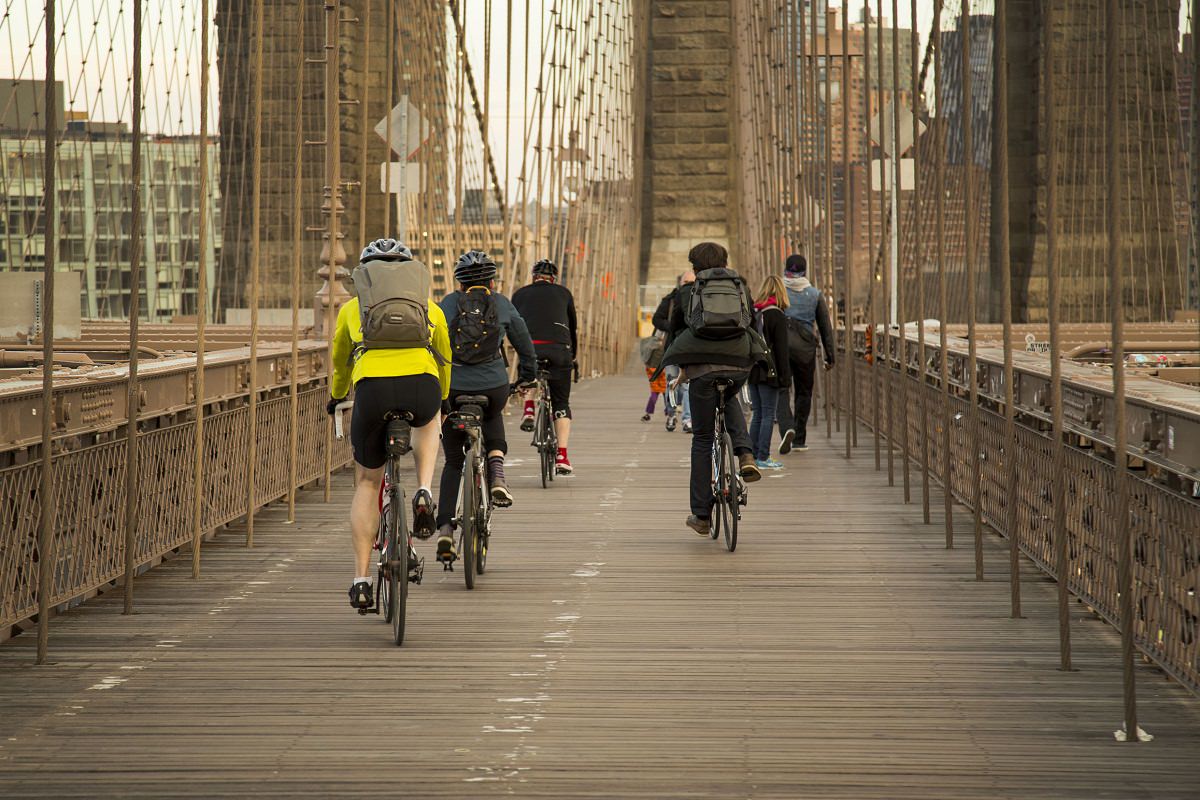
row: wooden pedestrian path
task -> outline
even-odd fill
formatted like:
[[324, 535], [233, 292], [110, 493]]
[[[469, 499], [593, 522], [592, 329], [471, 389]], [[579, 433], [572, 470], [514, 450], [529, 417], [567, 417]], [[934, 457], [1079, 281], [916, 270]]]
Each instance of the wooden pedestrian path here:
[[975, 582], [970, 545], [946, 552], [940, 524], [922, 525], [920, 503], [907, 506], [874, 468], [867, 437], [852, 464], [818, 431], [808, 453], [787, 456], [788, 470], [754, 485], [737, 553], [685, 530], [687, 436], [639, 422], [645, 379], [613, 378], [579, 385], [572, 457], [580, 474], [542, 491], [525, 437], [510, 423], [514, 508], [499, 512], [488, 572], [469, 593], [459, 574], [430, 570], [412, 593], [408, 640], [395, 649], [382, 622], [347, 608], [349, 479], [340, 476], [330, 506], [315, 492], [303, 494], [295, 526], [275, 507], [258, 517], [255, 549], [245, 549], [235, 528], [205, 546], [203, 578], [191, 580], [189, 557], [169, 561], [138, 580], [135, 617], [120, 615], [120, 597], [99, 597], [51, 623], [51, 666], [35, 667], [31, 634], [0, 645], [0, 797], [342, 797], [471, 798], [497, 796], [556, 798], [1195, 798], [1200, 795], [1200, 701], [1145, 665], [1139, 668], [1139, 716], [1153, 743], [1123, 746], [1112, 739], [1122, 715], [1117, 635], [1080, 605], [1073, 605], [1075, 672], [1059, 672], [1053, 586], [1026, 564], [1024, 620], [1008, 619], [1007, 554], [998, 540], [987, 539], [987, 581]]

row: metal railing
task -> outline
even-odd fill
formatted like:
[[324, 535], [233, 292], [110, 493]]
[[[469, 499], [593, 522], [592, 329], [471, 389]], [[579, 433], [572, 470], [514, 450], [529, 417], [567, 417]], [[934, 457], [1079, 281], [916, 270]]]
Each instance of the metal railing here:
[[[202, 485], [196, 486], [196, 422], [184, 395], [158, 405], [145, 398], [138, 420], [137, 522], [132, 563], [134, 576], [195, 541], [194, 496], [201, 498], [199, 531], [204, 536], [247, 515], [247, 498], [252, 495], [254, 510], [287, 497], [295, 490], [324, 476], [329, 426], [324, 407], [328, 392], [326, 376], [316, 367], [324, 362], [324, 345], [308, 341], [303, 349], [309, 368], [298, 377], [295, 416], [291, 409], [290, 375], [286, 371], [260, 365], [259, 375], [253, 496], [247, 489], [251, 434], [247, 355], [243, 350], [209, 362], [202, 436]], [[126, 521], [127, 417], [122, 413], [111, 419], [111, 408], [89, 408], [87, 398], [71, 413], [56, 415], [53, 505], [56, 519], [49, 552], [52, 584], [47, 598], [52, 609], [61, 610], [121, 581], [126, 574]], [[40, 490], [41, 461], [39, 457], [0, 470], [0, 639], [38, 614], [40, 561], [38, 539], [43, 503]], [[127, 376], [123, 366], [87, 382], [66, 380], [56, 387], [53, 408], [71, 409], [71, 396], [118, 399]], [[156, 380], [162, 381], [164, 390], [195, 385], [195, 359], [188, 356], [160, 370], [146, 367], [142, 386], [153, 394]], [[332, 464], [337, 467], [349, 462], [348, 444], [333, 441]], [[259, 358], [291, 363], [288, 349], [263, 347]], [[295, 465], [287, 445], [294, 424], [296, 436]]]
[[[1114, 437], [1103, 423], [1103, 397], [1112, 393], [1108, 369], [1065, 364], [1064, 395], [1075, 399], [1067, 415], [1063, 465], [1067, 589], [1115, 627], [1121, 627], [1119, 595], [1120, 540], [1115, 490], [1119, 462], [1128, 481], [1135, 645], [1143, 654], [1192, 691], [1200, 694], [1200, 600], [1196, 594], [1200, 576], [1200, 468], [1173, 460], [1186, 457], [1181, 449], [1200, 431], [1200, 409], [1169, 400], [1176, 386], [1161, 383], [1168, 400], [1158, 405], [1146, 395], [1158, 381], [1129, 378], [1130, 444], [1124, 459], [1114, 459]], [[1048, 359], [1031, 357], [1014, 365], [1016, 431], [1014, 452], [1006, 453], [1002, 356], [982, 346], [978, 352], [978, 454], [972, 450], [966, 341], [952, 338], [949, 344], [949, 398], [943, 396], [936, 333], [928, 337], [924, 366], [916, 359], [916, 335], [909, 336], [907, 369], [901, 370], [894, 341], [888, 359], [868, 360], [864, 331], [855, 334], [857, 417], [868, 426], [877, 417], [880, 436], [919, 470], [922, 457], [922, 431], [929, 431], [925, 449], [930, 477], [949, 488], [955, 501], [974, 511], [974, 498], [979, 498], [982, 521], [1056, 581], [1060, 571], [1054, 536], [1054, 444], [1050, 414], [1042, 404], [1050, 367]], [[1174, 443], [1144, 437], [1143, 432], [1158, 429], [1138, 420], [1137, 408], [1172, 420]], [[898, 391], [900, 380], [908, 381], [907, 405], [872, 414], [883, 393]], [[953, 526], [948, 524], [948, 545], [953, 543]], [[1015, 592], [1019, 593], [1019, 573], [1013, 575]], [[977, 490], [972, 480], [976, 473], [982, 478]]]

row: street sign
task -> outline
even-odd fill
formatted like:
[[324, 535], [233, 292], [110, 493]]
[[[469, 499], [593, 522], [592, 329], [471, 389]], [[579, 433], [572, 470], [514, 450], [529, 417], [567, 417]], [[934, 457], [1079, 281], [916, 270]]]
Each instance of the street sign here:
[[[881, 146], [885, 154], [890, 157], [895, 154], [892, 144], [892, 135], [894, 108], [893, 103], [889, 102], [884, 107], [882, 113], [882, 131], [881, 127], [881, 115], [874, 115], [869, 122], [869, 133], [872, 141]], [[906, 107], [901, 105], [899, 112], [899, 154], [903, 155], [913, 146], [913, 113]], [[926, 126], [922, 123], [918, 123], [920, 133], [924, 133]]]
[[[415, 163], [391, 162], [390, 171], [388, 161], [380, 164], [380, 192], [387, 194], [417, 193], [420, 187], [420, 165]], [[388, 182], [390, 176], [390, 186]]]
[[[383, 141], [391, 146], [392, 152], [406, 160], [414, 160], [420, 148], [429, 134], [429, 126], [421, 117], [416, 108], [405, 95], [391, 111], [388, 116], [382, 119], [373, 129]], [[391, 141], [387, 138], [388, 128], [388, 117], [391, 117]]]
[[[891, 187], [894, 181], [892, 160], [888, 159], [883, 160], [873, 159], [870, 164], [871, 186], [872, 191], [879, 191]], [[899, 163], [900, 167], [900, 191], [912, 191], [915, 186], [915, 160], [907, 158], [901, 158]]]

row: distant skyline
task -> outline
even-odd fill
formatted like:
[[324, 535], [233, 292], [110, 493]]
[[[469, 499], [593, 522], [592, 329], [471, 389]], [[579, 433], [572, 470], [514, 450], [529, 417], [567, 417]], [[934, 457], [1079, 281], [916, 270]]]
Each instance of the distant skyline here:
[[[558, 0], [531, 0], [513, 3], [513, 96], [506, 115], [504, 76], [506, 64], [505, 40], [506, 0], [462, 0], [467, 17], [466, 50], [482, 91], [485, 55], [484, 5], [490, 4], [492, 11], [491, 84], [489, 94], [489, 138], [500, 177], [504, 176], [506, 147], [511, 156], [508, 191], [512, 196], [524, 151], [525, 129], [536, 113], [536, 70], [542, 67], [540, 33], [548, 11]], [[59, 79], [65, 81], [68, 110], [85, 111], [97, 121], [130, 123], [132, 12], [123, 0], [80, 0], [59, 9], [62, 34], [58, 63]], [[151, 133], [170, 135], [196, 134], [199, 130], [199, 2], [181, 0], [177, 3], [147, 3], [145, 10], [145, 129]], [[8, 64], [0, 66], [0, 77], [41, 78], [44, 73], [43, 9], [15, 3], [8, 6], [0, 20], [0, 42], [6, 42], [12, 54]], [[923, 50], [933, 20], [934, 0], [919, 0], [917, 18]], [[218, 108], [216, 72], [216, 29], [213, 25], [211, 61], [214, 75], [210, 95], [210, 129], [215, 133]], [[910, 1], [897, 0], [897, 24], [904, 29], [912, 24]], [[861, 17], [863, 4], [850, 2], [847, 16], [856, 23]], [[1181, 31], [1186, 28], [1187, 4], [1181, 4]], [[892, 2], [883, 1], [884, 19], [891, 17]], [[527, 16], [531, 45], [524, 47]], [[991, 13], [991, 2], [985, 10], [976, 4], [977, 13]], [[453, 43], [453, 25], [447, 25], [448, 35]], [[476, 134], [472, 146], [480, 149]]]

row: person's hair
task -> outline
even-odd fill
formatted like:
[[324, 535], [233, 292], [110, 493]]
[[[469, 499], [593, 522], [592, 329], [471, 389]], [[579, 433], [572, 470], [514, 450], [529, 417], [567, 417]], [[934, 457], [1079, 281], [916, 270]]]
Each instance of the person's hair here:
[[677, 276], [676, 287], [678, 288], [695, 280], [695, 275], [693, 270], [689, 269], [681, 273]]
[[712, 242], [702, 242], [691, 249], [688, 255], [688, 259], [697, 272], [712, 268], [723, 268], [728, 266], [728, 252], [722, 245]]
[[807, 261], [803, 254], [792, 254], [787, 257], [785, 264], [785, 274], [794, 275], [806, 275], [807, 269]]
[[766, 302], [769, 298], [774, 297], [777, 306], [782, 310], [786, 310], [789, 304], [786, 288], [781, 277], [777, 275], [769, 275], [764, 281], [760, 290], [759, 295], [756, 299], [757, 304]]

